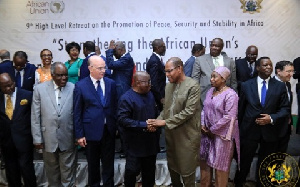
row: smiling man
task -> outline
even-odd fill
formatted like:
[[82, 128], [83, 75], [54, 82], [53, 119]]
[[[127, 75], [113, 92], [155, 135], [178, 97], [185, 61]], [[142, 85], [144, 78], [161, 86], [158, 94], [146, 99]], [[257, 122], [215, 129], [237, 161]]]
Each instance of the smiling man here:
[[75, 149], [75, 141], [73, 127], [73, 96], [74, 84], [68, 82], [68, 76], [67, 69], [63, 63], [59, 62], [56, 62], [51, 65], [51, 72], [52, 80], [39, 84], [34, 89], [31, 113], [31, 127], [33, 138], [33, 142], [36, 149], [43, 149], [43, 157], [45, 165], [46, 175], [48, 179], [48, 187], [67, 186], [75, 186], [77, 157], [77, 149]]
[[210, 79], [211, 74], [215, 68], [219, 66], [223, 66], [227, 67], [230, 71], [231, 73], [230, 77], [226, 80], [226, 85], [237, 91], [236, 69], [235, 62], [230, 58], [226, 56], [221, 55], [221, 52], [224, 46], [223, 40], [220, 38], [216, 38], [212, 40], [210, 47], [210, 54], [206, 54], [202, 56], [197, 57], [193, 66], [192, 76], [191, 77], [196, 80], [200, 83], [201, 97], [201, 104], [202, 106], [205, 99], [207, 91], [211, 88]]
[[[189, 77], [185, 76], [183, 68], [183, 63], [181, 59], [177, 57], [172, 57], [167, 62], [165, 68], [166, 75], [169, 81], [169, 82], [166, 86], [164, 108], [157, 119], [150, 119], [147, 121], [148, 125], [158, 127], [165, 126], [165, 132], [167, 151], [166, 150], [167, 156], [168, 166], [173, 186], [178, 186], [195, 187], [195, 171], [197, 166], [200, 143], [200, 91], [199, 84], [194, 80]], [[184, 180], [182, 185], [181, 178]]]

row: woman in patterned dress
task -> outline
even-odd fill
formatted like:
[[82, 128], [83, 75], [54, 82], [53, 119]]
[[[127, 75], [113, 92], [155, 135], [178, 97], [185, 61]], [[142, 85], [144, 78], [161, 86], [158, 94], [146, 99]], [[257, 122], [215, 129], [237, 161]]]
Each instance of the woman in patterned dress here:
[[42, 61], [42, 66], [37, 69], [35, 73], [35, 85], [42, 83], [46, 81], [52, 80], [50, 68], [51, 68], [52, 58], [53, 60], [52, 52], [48, 49], [44, 49], [40, 52], [40, 56]]

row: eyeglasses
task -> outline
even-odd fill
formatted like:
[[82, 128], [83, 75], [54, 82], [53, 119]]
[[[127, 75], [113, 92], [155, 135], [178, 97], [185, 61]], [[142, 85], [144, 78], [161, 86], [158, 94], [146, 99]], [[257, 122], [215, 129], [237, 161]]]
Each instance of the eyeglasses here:
[[246, 56], [251, 57], [256, 57], [258, 55], [256, 54], [249, 54]]
[[90, 66], [93, 67], [98, 70], [100, 71], [104, 71], [108, 68], [106, 66], [104, 67], [100, 67]]
[[44, 54], [42, 55], [40, 56], [42, 57], [52, 57], [52, 54]]
[[165, 73], [170, 73], [175, 69], [179, 67], [178, 65], [177, 67], [175, 67], [171, 69], [168, 70], [164, 70]]
[[285, 71], [285, 72], [294, 74], [296, 72], [292, 70], [287, 70], [289, 71]]
[[57, 77], [60, 78], [64, 77], [68, 77], [68, 74], [53, 74]]

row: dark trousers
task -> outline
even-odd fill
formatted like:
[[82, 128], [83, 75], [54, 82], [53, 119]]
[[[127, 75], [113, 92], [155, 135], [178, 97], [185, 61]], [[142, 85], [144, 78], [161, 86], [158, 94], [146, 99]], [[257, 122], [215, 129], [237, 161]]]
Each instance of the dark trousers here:
[[286, 135], [282, 137], [278, 138], [279, 139], [278, 141], [278, 145], [277, 152], [286, 153], [288, 146], [288, 145], [290, 138], [290, 133], [286, 133]]
[[267, 142], [262, 139], [260, 140], [254, 140], [242, 139], [241, 137], [240, 160], [240, 170], [236, 172], [235, 179], [234, 178], [235, 186], [238, 187], [242, 187], [243, 183], [246, 182], [246, 178], [250, 170], [251, 164], [255, 155], [258, 145], [259, 144], [260, 144], [260, 148], [258, 154], [258, 159], [256, 172], [256, 176], [257, 186], [262, 186], [258, 174], [259, 176], [259, 170], [261, 162], [269, 155], [273, 153], [277, 152], [277, 142]]
[[88, 185], [92, 187], [100, 187], [101, 176], [100, 175], [100, 160], [101, 158], [102, 168], [102, 172], [103, 186], [106, 187], [113, 187], [114, 185], [114, 164], [115, 142], [115, 137], [111, 135], [108, 131], [106, 126], [105, 125], [103, 136], [101, 140], [99, 141], [87, 141], [86, 150], [85, 148], [88, 165]]
[[20, 187], [22, 186], [21, 177], [22, 176], [24, 182], [24, 186], [27, 187], [35, 187], [37, 186], [35, 173], [33, 161], [33, 149], [27, 150], [26, 152], [22, 152], [18, 151], [13, 143], [9, 144], [4, 145], [6, 146], [2, 146], [2, 154], [5, 162], [6, 176], [8, 182], [8, 186], [11, 187]]
[[155, 183], [155, 177], [156, 159], [156, 155], [149, 156], [145, 157], [136, 157], [132, 155], [129, 153], [127, 153], [125, 169], [125, 181], [124, 183], [126, 187], [135, 187], [136, 179], [136, 177], [141, 171], [142, 175], [142, 186], [145, 187], [153, 187]]

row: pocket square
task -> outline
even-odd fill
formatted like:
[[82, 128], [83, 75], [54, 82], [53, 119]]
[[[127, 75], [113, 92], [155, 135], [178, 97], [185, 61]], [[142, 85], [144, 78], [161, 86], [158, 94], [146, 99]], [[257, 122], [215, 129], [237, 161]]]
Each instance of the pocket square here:
[[32, 79], [32, 77], [28, 77], [28, 79]]
[[27, 99], [23, 99], [20, 101], [20, 105], [27, 105], [28, 104], [28, 100]]

